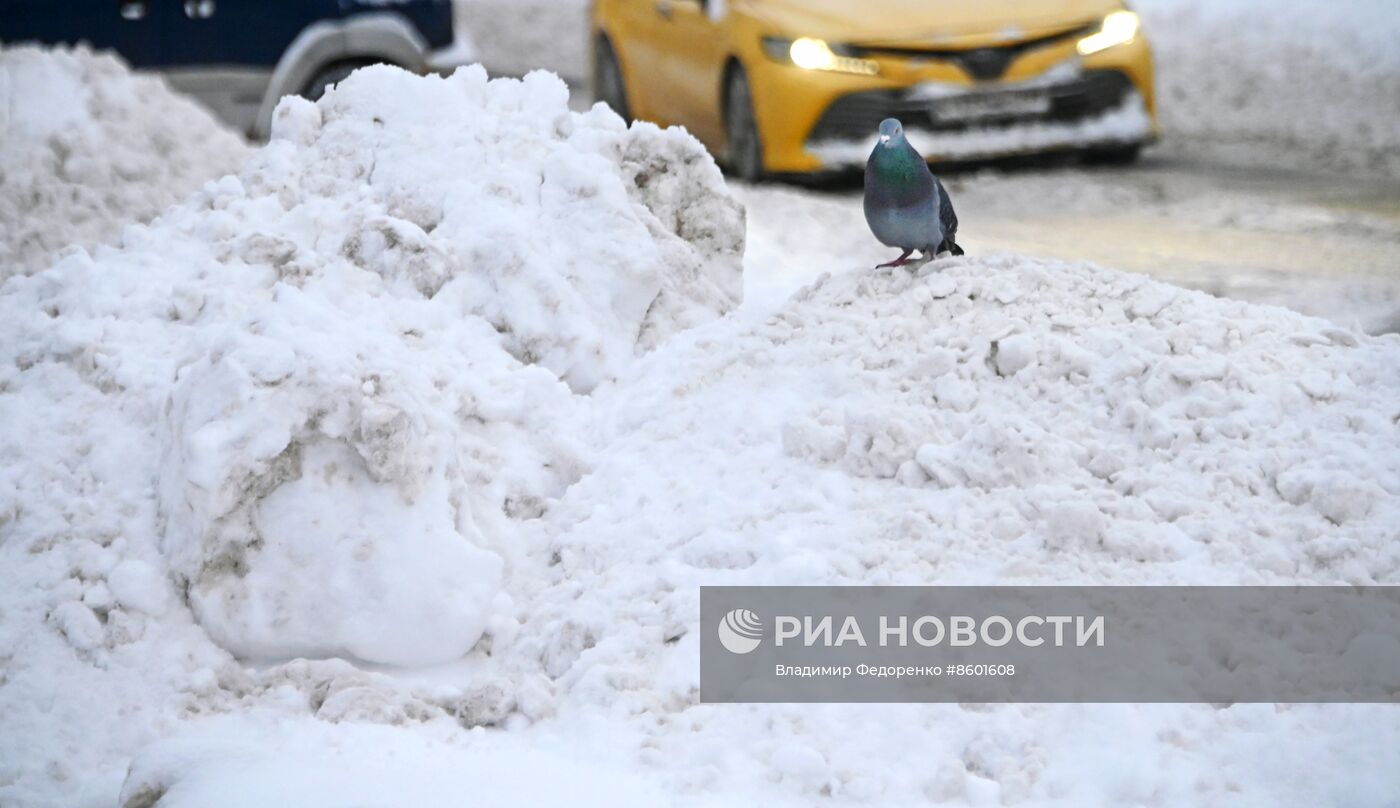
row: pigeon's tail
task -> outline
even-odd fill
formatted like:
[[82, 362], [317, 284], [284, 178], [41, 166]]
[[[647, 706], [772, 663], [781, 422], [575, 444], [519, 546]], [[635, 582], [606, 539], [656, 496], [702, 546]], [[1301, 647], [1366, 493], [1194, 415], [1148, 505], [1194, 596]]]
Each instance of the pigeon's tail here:
[[954, 256], [961, 256], [965, 254], [963, 249], [956, 242], [951, 239], [945, 239], [936, 253], [940, 253], [945, 251], [949, 252]]

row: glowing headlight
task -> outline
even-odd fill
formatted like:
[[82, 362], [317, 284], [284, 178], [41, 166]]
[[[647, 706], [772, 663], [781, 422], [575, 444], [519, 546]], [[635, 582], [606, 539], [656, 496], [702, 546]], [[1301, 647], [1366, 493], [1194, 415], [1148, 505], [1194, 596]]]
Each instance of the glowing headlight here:
[[793, 42], [789, 50], [789, 56], [794, 64], [805, 69], [828, 70], [835, 66], [837, 56], [824, 41], [810, 38], [800, 38]]
[[1077, 47], [1079, 54], [1086, 56], [1120, 45], [1132, 42], [1138, 34], [1140, 23], [1137, 14], [1126, 10], [1113, 12], [1106, 16], [1099, 31], [1079, 40]]
[[794, 65], [803, 69], [864, 75], [876, 75], [880, 71], [875, 61], [838, 54], [823, 40], [805, 37], [794, 40], [767, 38], [763, 41], [764, 50], [771, 57], [780, 61], [789, 61]]

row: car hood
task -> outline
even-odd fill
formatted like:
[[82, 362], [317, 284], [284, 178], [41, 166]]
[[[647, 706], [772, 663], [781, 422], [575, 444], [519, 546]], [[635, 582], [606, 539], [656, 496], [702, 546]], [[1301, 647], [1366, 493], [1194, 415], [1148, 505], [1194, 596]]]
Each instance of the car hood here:
[[844, 0], [746, 0], [744, 9], [773, 28], [773, 35], [819, 37], [833, 41], [897, 46], [971, 47], [1019, 40], [1082, 25], [1124, 6], [1120, 0], [898, 0], [863, 0], [859, 4]]

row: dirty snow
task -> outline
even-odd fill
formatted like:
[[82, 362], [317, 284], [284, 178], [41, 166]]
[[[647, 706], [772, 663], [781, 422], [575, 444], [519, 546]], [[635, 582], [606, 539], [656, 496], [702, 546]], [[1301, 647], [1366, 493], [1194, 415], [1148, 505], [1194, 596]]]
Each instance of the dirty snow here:
[[[231, 653], [250, 662], [333, 656], [386, 665], [417, 666], [462, 658], [512, 605], [501, 580], [520, 551], [513, 526], [535, 518], [588, 468], [570, 420], [586, 394], [673, 334], [724, 314], [739, 302], [744, 215], [701, 146], [681, 132], [626, 126], [606, 108], [572, 114], [562, 82], [547, 73], [489, 84], [478, 67], [441, 80], [378, 67], [362, 71], [316, 104], [289, 98], [278, 110], [274, 140], [233, 175], [212, 182], [150, 226], [128, 228], [121, 248], [74, 249], [45, 272], [9, 279], [0, 298], [0, 521], [6, 570], [27, 585], [5, 587], [0, 711], [11, 717], [0, 777], [1, 801], [46, 800], [84, 783], [88, 767], [109, 779], [126, 764], [111, 755], [182, 711], [177, 691], [209, 688]], [[122, 727], [122, 742], [108, 746], [92, 735], [81, 699], [64, 696], [56, 713], [44, 692], [95, 687], [152, 716]], [[27, 742], [42, 726], [56, 744]]]
[[132, 74], [117, 57], [83, 48], [0, 47], [0, 279], [48, 267], [70, 244], [91, 247], [116, 240], [126, 225], [149, 220], [211, 178], [236, 169], [248, 152], [244, 142], [192, 101], [174, 93], [158, 78]]
[[844, 804], [1382, 804], [1400, 783], [1386, 763], [1400, 740], [1400, 712], [1386, 706], [1242, 705], [703, 705], [696, 703], [699, 584], [1232, 583], [1394, 583], [1400, 570], [1400, 434], [1400, 337], [1369, 338], [1293, 312], [1212, 298], [1109, 269], [1005, 256], [946, 260], [914, 272], [852, 272], [822, 279], [769, 318], [734, 315], [679, 335], [594, 392], [579, 432], [591, 469], [527, 526], [488, 656], [476, 651], [459, 665], [385, 677], [340, 662], [294, 663], [251, 673], [226, 664], [192, 700], [210, 713], [135, 756], [123, 796], [165, 793], [172, 806], [216, 804], [236, 793], [332, 806], [357, 793], [377, 804], [451, 805], [481, 760], [501, 762], [482, 787], [490, 802], [524, 764], [608, 773], [603, 789], [613, 804], [808, 804], [828, 797]]
[[[573, 695], [649, 718], [635, 752], [688, 793], [774, 791], [802, 803], [828, 796], [868, 804], [1023, 802], [1030, 804], [1334, 803], [1378, 801], [1397, 785], [1393, 776], [1357, 777], [1367, 765], [1348, 757], [1400, 741], [1400, 712], [1383, 708], [1038, 707], [703, 706], [695, 704], [697, 585], [1005, 583], [1394, 583], [1400, 566], [1395, 530], [1400, 518], [1399, 338], [1372, 339], [1285, 310], [1220, 300], [1117, 271], [1005, 255], [945, 261], [916, 273], [855, 271], [822, 279], [769, 317], [736, 318], [682, 335], [599, 395], [598, 461], [550, 515], [557, 566], [532, 596], [518, 643]], [[1260, 746], [1277, 760], [1339, 776], [1302, 778], [1259, 760]], [[1120, 738], [1122, 758], [1101, 741]], [[1128, 775], [1104, 777], [1132, 759]]]
[[[739, 308], [745, 216], [700, 145], [681, 131], [624, 125], [606, 109], [568, 113], [565, 87], [549, 75], [488, 83], [479, 68], [444, 79], [364, 69], [316, 104], [290, 99], [279, 109], [273, 143], [154, 222], [0, 287], [0, 716], [0, 802], [8, 805], [459, 804], [465, 792], [484, 803], [765, 804], [1376, 804], [1394, 798], [1400, 713], [1390, 707], [1235, 705], [698, 705], [698, 584], [1395, 583], [1400, 575], [1400, 340], [1266, 306], [1223, 300], [1099, 266], [991, 252], [890, 273], [825, 249], [847, 226], [842, 203], [790, 207], [789, 190], [742, 189], [759, 216], [755, 256], [802, 290]], [[1066, 192], [1048, 181], [1031, 190], [1053, 204]]]

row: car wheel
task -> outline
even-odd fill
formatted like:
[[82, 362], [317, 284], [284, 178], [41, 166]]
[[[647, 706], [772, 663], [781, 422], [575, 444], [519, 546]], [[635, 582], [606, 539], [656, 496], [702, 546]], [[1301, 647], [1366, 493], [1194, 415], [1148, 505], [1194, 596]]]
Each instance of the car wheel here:
[[1143, 148], [1142, 144], [1130, 144], [1108, 147], [1093, 148], [1085, 151], [1084, 158], [1087, 163], [1100, 165], [1121, 166], [1129, 165], [1137, 161]]
[[754, 111], [751, 89], [743, 69], [736, 67], [729, 76], [726, 97], [725, 121], [728, 146], [727, 164], [731, 173], [742, 180], [755, 181], [764, 175], [761, 141]]
[[604, 102], [629, 124], [633, 121], [628, 103], [624, 79], [616, 54], [606, 38], [600, 37], [595, 48], [593, 82], [598, 100]]
[[299, 94], [306, 99], [313, 101], [319, 100], [329, 88], [346, 78], [356, 69], [372, 64], [372, 62], [360, 60], [334, 63], [320, 70], [306, 85]]

